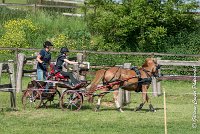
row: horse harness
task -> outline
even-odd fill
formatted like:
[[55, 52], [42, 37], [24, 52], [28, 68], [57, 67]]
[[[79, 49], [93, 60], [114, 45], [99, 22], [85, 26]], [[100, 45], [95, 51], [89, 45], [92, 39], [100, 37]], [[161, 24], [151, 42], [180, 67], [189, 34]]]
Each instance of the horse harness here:
[[134, 84], [138, 84], [138, 86], [137, 90], [134, 91], [137, 92], [141, 92], [142, 90], [142, 85], [147, 85], [151, 84], [152, 80], [151, 76], [147, 73], [151, 71], [145, 70], [147, 69], [142, 68], [142, 71], [144, 71], [148, 78], [141, 78], [141, 74], [139, 69], [136, 67], [132, 67], [131, 70], [135, 71], [138, 77], [138, 82]]
[[[107, 71], [107, 69], [104, 73], [103, 80], [103, 85], [106, 85], [110, 83], [118, 81], [118, 80], [113, 79], [116, 77], [118, 71], [120, 70], [121, 71], [120, 67], [119, 66], [117, 70], [111, 79], [109, 80], [111, 81], [106, 82], [104, 81], [104, 77]], [[117, 79], [119, 79], [121, 76], [121, 72], [119, 76]]]
[[[151, 84], [152, 80], [151, 76], [147, 73], [151, 71], [149, 71], [143, 68], [142, 69], [146, 74], [149, 77], [147, 78], [141, 78], [141, 74], [138, 68], [136, 67], [132, 67], [131, 70], [135, 71], [137, 75], [135, 76], [133, 76], [124, 80], [113, 80], [115, 77], [120, 68], [121, 67], [119, 67], [112, 79], [108, 82], [104, 82], [103, 85], [103, 86], [98, 87], [96, 90], [96, 91], [100, 89], [107, 88], [105, 87], [110, 87], [116, 84], [120, 84], [124, 82], [124, 81], [128, 81], [130, 79], [134, 78], [138, 78], [138, 82], [133, 84], [138, 84], [138, 89], [134, 91], [139, 92], [143, 91], [142, 90], [141, 87], [143, 86], [141, 85]], [[93, 94], [93, 98], [95, 96], [102, 96], [110, 92], [110, 91], [114, 91], [117, 89], [111, 89], [111, 90], [103, 92], [99, 94]], [[105, 71], [104, 76], [106, 72], [107, 71]], [[121, 76], [120, 74], [119, 79]]]
[[[134, 78], [138, 78], [138, 82], [134, 84], [138, 84], [139, 88], [140, 87], [143, 85], [151, 84], [152, 80], [151, 76], [147, 73], [151, 71], [149, 71], [144, 68], [142, 68], [142, 71], [144, 71], [148, 78], [141, 78], [141, 74], [139, 69], [138, 68], [134, 66], [135, 67], [133, 67], [130, 69], [136, 72], [136, 76], [131, 77], [124, 80], [114, 80], [115, 77], [117, 73], [120, 69], [120, 66], [115, 73], [115, 74], [110, 81], [106, 82], [103, 82], [103, 85], [108, 85], [106, 84], [110, 85], [109, 83], [113, 83], [114, 84], [110, 84], [112, 85], [117, 83], [119, 84], [130, 79]], [[120, 75], [118, 79], [122, 76]], [[105, 76], [106, 71], [104, 74]], [[140, 91], [135, 91], [138, 92]]]

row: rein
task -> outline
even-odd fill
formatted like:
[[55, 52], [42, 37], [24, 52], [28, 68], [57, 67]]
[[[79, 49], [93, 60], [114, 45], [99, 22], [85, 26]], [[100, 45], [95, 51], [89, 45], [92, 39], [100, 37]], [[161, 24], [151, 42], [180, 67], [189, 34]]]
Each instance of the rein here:
[[[111, 81], [113, 80], [120, 68], [119, 67], [112, 79], [108, 82], [106, 82], [106, 85], [100, 86], [95, 89], [94, 92], [101, 89], [109, 87], [113, 87], [111, 86], [116, 85], [122, 84], [121, 83], [129, 80], [133, 78], [137, 78], [140, 80], [136, 83], [133, 83], [129, 85], [136, 84], [142, 84], [140, 85], [145, 84], [151, 84], [152, 80], [151, 76], [148, 72], [152, 73], [144, 68], [142, 68], [142, 71], [144, 71], [148, 78], [141, 78], [141, 74], [136, 71], [138, 70], [133, 69], [131, 69], [137, 73], [137, 74], [138, 75], [127, 78], [123, 80], [116, 80], [112, 82]], [[115, 88], [117, 89], [112, 89], [108, 91], [103, 92], [99, 94], [95, 94], [91, 93], [88, 94], [93, 96], [93, 97], [97, 96], [101, 96], [106, 94], [109, 93], [111, 92], [109, 91], [114, 91], [120, 88]], [[122, 87], [126, 87], [127, 85], [126, 86], [122, 86]]]
[[[134, 78], [138, 78], [138, 76], [134, 76], [127, 78], [123, 80], [117, 80], [113, 82], [109, 83], [106, 85], [97, 87], [94, 92], [101, 89], [108, 87], [112, 87], [111, 86], [120, 84], [121, 82], [128, 81], [130, 79]], [[113, 90], [106, 91], [102, 93], [98, 94], [89, 93], [91, 96], [92, 94], [94, 98], [94, 96], [99, 96], [104, 95], [110, 92], [110, 91], [114, 91], [115, 90], [119, 88], [117, 88], [115, 89], [111, 89]]]

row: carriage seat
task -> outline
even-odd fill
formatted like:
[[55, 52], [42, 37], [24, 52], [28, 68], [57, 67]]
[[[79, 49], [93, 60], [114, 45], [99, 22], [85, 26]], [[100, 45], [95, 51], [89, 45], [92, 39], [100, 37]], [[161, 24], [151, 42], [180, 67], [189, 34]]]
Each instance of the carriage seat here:
[[62, 80], [66, 81], [70, 78], [67, 77], [64, 77], [61, 73], [56, 71], [55, 68], [55, 64], [50, 64], [50, 77], [56, 80]]

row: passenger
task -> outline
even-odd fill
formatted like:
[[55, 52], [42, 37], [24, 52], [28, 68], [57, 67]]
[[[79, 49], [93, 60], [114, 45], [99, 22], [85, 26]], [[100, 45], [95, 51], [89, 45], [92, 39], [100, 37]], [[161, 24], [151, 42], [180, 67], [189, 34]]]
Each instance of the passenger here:
[[36, 59], [38, 61], [37, 68], [37, 80], [42, 80], [40, 81], [46, 80], [48, 71], [48, 67], [50, 64], [51, 59], [51, 55], [50, 51], [53, 45], [52, 44], [50, 41], [45, 41], [43, 45], [44, 49], [41, 50]]
[[76, 62], [68, 60], [68, 59], [67, 55], [69, 51], [67, 47], [62, 47], [60, 51], [60, 54], [57, 59], [55, 67], [56, 72], [60, 72], [64, 77], [69, 77], [69, 78], [71, 81], [73, 87], [77, 87], [81, 85], [82, 84], [79, 80], [75, 79], [72, 73], [73, 72], [65, 72], [63, 71], [63, 67], [64, 63], [71, 64], [78, 64], [78, 62]]

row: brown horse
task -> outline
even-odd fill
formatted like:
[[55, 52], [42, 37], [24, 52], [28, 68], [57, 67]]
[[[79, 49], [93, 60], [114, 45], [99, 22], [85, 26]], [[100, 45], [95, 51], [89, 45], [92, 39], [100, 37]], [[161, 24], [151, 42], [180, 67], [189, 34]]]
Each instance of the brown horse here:
[[[114, 100], [117, 108], [120, 112], [123, 112], [119, 104], [118, 99], [118, 94], [119, 90], [115, 90], [120, 88], [121, 86], [124, 90], [140, 92], [141, 90], [142, 94], [143, 102], [134, 110], [136, 111], [141, 110], [143, 106], [146, 102], [147, 102], [151, 103], [149, 105], [150, 111], [154, 112], [155, 110], [152, 105], [147, 94], [147, 91], [151, 83], [151, 78], [153, 74], [154, 76], [158, 74], [158, 70], [160, 66], [155, 62], [153, 58], [147, 58], [144, 63], [140, 69], [125, 69], [118, 67], [114, 67], [110, 68], [107, 70], [98, 70], [96, 73], [95, 77], [91, 83], [91, 87], [87, 90], [91, 95], [89, 96], [89, 100], [91, 103], [94, 97], [92, 94], [97, 90], [100, 90], [104, 92], [99, 96], [97, 104], [96, 110], [99, 110], [100, 106], [101, 98], [109, 91], [113, 91], [114, 96]], [[103, 84], [106, 85], [110, 85], [108, 86], [103, 86], [103, 88], [99, 88], [97, 87], [99, 83], [102, 79]]]

